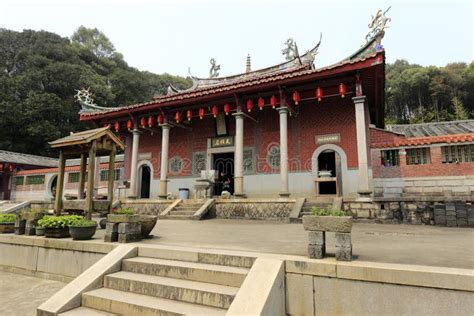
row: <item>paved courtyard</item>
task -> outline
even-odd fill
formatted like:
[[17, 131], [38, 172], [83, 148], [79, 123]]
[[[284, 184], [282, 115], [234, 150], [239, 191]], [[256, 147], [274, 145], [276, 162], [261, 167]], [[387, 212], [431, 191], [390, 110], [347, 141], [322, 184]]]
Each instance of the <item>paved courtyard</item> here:
[[32, 315], [36, 315], [36, 308], [48, 299], [65, 285], [65, 283], [12, 273], [0, 271], [0, 315], [23, 316]]
[[[353, 252], [357, 260], [393, 263], [414, 264], [449, 267], [474, 269], [474, 228], [455, 228], [413, 225], [395, 225], [387, 224], [355, 223], [353, 227]], [[203, 247], [298, 255], [306, 255], [307, 232], [303, 228], [302, 224], [293, 224], [269, 221], [212, 219], [199, 221], [159, 220], [153, 231], [154, 239], [142, 241], [146, 243], [156, 243], [174, 245]], [[335, 255], [334, 237], [331, 233], [327, 235], [327, 243], [329, 255]]]

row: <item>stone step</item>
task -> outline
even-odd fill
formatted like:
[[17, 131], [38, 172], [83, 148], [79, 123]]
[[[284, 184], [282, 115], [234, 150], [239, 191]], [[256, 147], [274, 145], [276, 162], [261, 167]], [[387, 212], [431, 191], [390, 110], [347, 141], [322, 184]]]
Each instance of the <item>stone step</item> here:
[[189, 303], [166, 299], [128, 292], [125, 292], [107, 288], [101, 288], [82, 294], [82, 305], [88, 307], [122, 315], [212, 315], [225, 315], [226, 310], [212, 307]]
[[139, 256], [144, 257], [173, 260], [196, 262], [217, 265], [251, 268], [256, 258], [254, 257], [232, 254], [226, 254], [214, 252], [206, 252], [195, 250], [189, 250], [187, 249], [179, 250], [175, 248], [171, 249], [166, 247], [162, 248], [148, 247], [139, 247]]
[[111, 288], [117, 290], [153, 296], [187, 302], [197, 304], [222, 308], [229, 308], [239, 288], [208, 283], [171, 278], [122, 271], [105, 276], [104, 283], [104, 287]]
[[125, 271], [145, 274], [159, 276], [211, 283], [215, 284], [240, 287], [250, 269], [245, 268], [233, 267], [201, 263], [170, 260], [144, 257], [136, 257], [122, 260], [122, 270]]
[[191, 209], [198, 209], [204, 204], [179, 204], [174, 208], [177, 209], [175, 208]]
[[82, 306], [81, 307], [75, 308], [66, 312], [58, 314], [60, 316], [112, 316], [117, 315], [119, 314], [111, 313], [107, 312]]
[[186, 211], [178, 210], [174, 210], [169, 213], [172, 215], [181, 215], [190, 216], [194, 215], [195, 211]]
[[195, 219], [191, 216], [187, 215], [174, 215], [173, 212], [171, 212], [167, 215], [161, 216], [161, 215], [157, 218], [161, 219], [165, 219], [180, 220], [191, 220]]

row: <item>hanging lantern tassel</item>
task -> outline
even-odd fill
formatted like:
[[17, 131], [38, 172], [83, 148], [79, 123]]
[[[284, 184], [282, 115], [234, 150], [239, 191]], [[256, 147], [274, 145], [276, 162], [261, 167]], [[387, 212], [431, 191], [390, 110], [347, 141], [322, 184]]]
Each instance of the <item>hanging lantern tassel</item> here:
[[253, 107], [253, 102], [250, 98], [247, 102], [246, 107], [247, 105], [247, 111], [250, 113], [252, 111]]
[[323, 89], [321, 87], [317, 87], [316, 92], [316, 97], [319, 102], [322, 100], [323, 94]]
[[265, 102], [263, 98], [261, 96], [258, 100], [258, 106], [260, 110], [264, 110], [263, 109]]
[[158, 115], [157, 120], [158, 124], [161, 125], [164, 123], [164, 119], [163, 115], [159, 114], [161, 115]]
[[342, 83], [340, 83], [338, 91], [339, 91], [339, 95], [342, 97], [340, 98], [344, 98], [346, 93], [346, 86]]
[[175, 119], [176, 123], [180, 123], [181, 119], [181, 114], [180, 112], [176, 112], [175, 117]]
[[277, 104], [277, 99], [273, 94], [270, 100], [270, 104], [271, 102], [272, 109], [275, 109]]
[[295, 105], [298, 105], [300, 100], [300, 95], [298, 91], [294, 91], [293, 96], [293, 98]]
[[118, 133], [120, 129], [120, 123], [119, 122], [115, 122], [114, 124], [114, 128], [115, 132], [117, 132]]
[[199, 118], [202, 120], [204, 116], [205, 112], [204, 108], [200, 108], [198, 112]]
[[224, 109], [225, 115], [229, 115], [229, 114], [231, 110], [230, 103], [229, 105], [228, 103], [224, 105]]
[[150, 128], [152, 128], [154, 124], [153, 116], [149, 116], [147, 121], [149, 129]]
[[191, 121], [192, 117], [192, 110], [187, 110], [187, 117], [188, 121]]

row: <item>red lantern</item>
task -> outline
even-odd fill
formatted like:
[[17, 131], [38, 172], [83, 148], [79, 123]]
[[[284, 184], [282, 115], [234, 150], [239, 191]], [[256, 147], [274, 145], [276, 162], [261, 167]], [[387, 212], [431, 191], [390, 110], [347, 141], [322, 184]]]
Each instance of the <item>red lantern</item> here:
[[315, 95], [316, 93], [316, 97], [318, 101], [321, 101], [323, 96], [323, 89], [321, 87], [317, 87], [316, 91]]
[[277, 103], [277, 99], [273, 94], [271, 98], [270, 97], [270, 102], [273, 110], [274, 108], [275, 110]]
[[198, 112], [199, 118], [202, 119], [203, 119], [205, 112], [204, 108], [200, 108]]
[[253, 107], [253, 102], [250, 98], [247, 102], [246, 107], [247, 107], [247, 111], [250, 112], [252, 111]]
[[225, 104], [224, 107], [224, 111], [227, 116], [230, 112], [231, 110], [231, 108], [230, 104]]
[[161, 115], [158, 115], [157, 120], [158, 124], [161, 125], [164, 123], [164, 119], [163, 115], [159, 114]]
[[218, 114], [218, 108], [215, 104], [212, 108], [212, 111], [211, 109], [213, 117], [216, 118]]
[[153, 127], [154, 123], [154, 120], [152, 116], [149, 116], [148, 119], [147, 124], [148, 122], [148, 126], [149, 128]]
[[115, 132], [119, 132], [120, 128], [120, 123], [119, 122], [115, 122], [114, 126]]
[[265, 102], [263, 98], [261, 96], [258, 100], [258, 106], [260, 110], [264, 110], [263, 109]]
[[176, 123], [180, 123], [181, 119], [181, 114], [180, 112], [176, 112], [175, 115], [175, 119]]
[[10, 164], [9, 166], [9, 170], [11, 173], [14, 169], [14, 168], [13, 164]]
[[187, 110], [187, 117], [188, 121], [191, 121], [192, 117], [192, 110]]
[[338, 91], [339, 91], [339, 95], [342, 97], [340, 98], [344, 98], [346, 93], [346, 86], [342, 83], [340, 83]]
[[140, 120], [140, 125], [143, 129], [146, 125], [146, 120], [143, 116]]
[[298, 104], [300, 100], [300, 95], [298, 91], [294, 91], [293, 96], [293, 98], [295, 105], [299, 105]]
[[126, 125], [128, 130], [130, 131], [131, 130], [133, 125], [131, 120], [128, 120]]

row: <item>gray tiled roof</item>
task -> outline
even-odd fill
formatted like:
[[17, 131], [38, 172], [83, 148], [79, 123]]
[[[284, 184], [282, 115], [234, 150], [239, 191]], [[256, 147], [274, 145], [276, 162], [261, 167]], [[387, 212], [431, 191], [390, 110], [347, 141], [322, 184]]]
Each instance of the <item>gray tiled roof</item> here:
[[26, 154], [0, 150], [0, 162], [12, 163], [17, 164], [36, 166], [47, 167], [58, 167], [58, 159], [33, 155]]
[[474, 120], [463, 120], [461, 121], [435, 122], [431, 123], [410, 124], [396, 125], [391, 125], [387, 126], [387, 129], [395, 132], [404, 134], [407, 137], [415, 137], [438, 136], [460, 134], [465, 134], [474, 133]]

